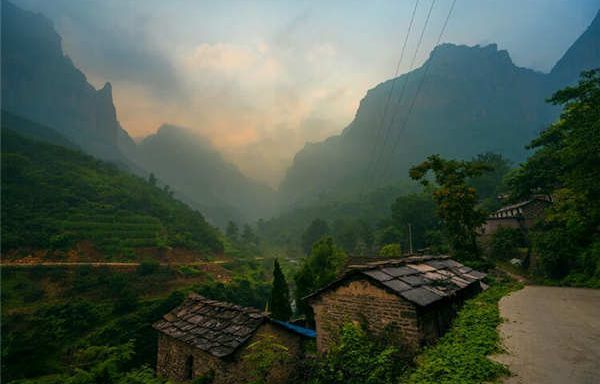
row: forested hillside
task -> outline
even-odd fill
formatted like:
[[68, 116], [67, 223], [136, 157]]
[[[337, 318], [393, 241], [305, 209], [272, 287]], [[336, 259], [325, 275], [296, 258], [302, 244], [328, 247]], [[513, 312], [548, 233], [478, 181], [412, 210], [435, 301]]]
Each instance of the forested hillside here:
[[172, 197], [172, 193], [137, 177], [118, 170], [115, 166], [93, 158], [78, 151], [24, 137], [15, 132], [22, 130], [16, 118], [8, 122], [3, 120], [2, 135], [2, 246], [4, 251], [21, 248], [38, 249], [67, 250], [82, 241], [89, 241], [105, 255], [132, 255], [137, 248], [158, 247], [179, 247], [202, 252], [221, 252], [223, 248], [218, 231], [207, 223], [202, 215]]

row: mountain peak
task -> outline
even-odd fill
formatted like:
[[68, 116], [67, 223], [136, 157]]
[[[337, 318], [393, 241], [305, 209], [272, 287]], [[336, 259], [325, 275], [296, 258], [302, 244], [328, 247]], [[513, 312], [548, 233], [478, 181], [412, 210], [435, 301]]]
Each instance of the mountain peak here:
[[589, 70], [598, 67], [600, 60], [600, 9], [586, 30], [569, 48], [552, 69], [551, 74], [558, 83], [570, 83], [574, 82], [582, 71]]
[[427, 62], [436, 66], [441, 65], [455, 67], [471, 66], [474, 62], [478, 64], [487, 63], [498, 65], [503, 65], [514, 66], [509, 54], [506, 50], [499, 50], [497, 44], [494, 43], [483, 46], [477, 45], [473, 46], [461, 45], [457, 45], [449, 43], [445, 43], [437, 46], [433, 49]]

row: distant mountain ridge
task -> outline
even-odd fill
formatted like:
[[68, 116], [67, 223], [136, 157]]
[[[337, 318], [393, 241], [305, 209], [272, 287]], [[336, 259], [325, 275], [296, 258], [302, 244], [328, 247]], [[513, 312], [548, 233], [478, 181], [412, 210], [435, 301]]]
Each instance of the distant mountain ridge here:
[[271, 215], [274, 206], [275, 191], [264, 184], [248, 178], [235, 166], [225, 161], [207, 140], [185, 128], [172, 125], [164, 124], [153, 134], [147, 137], [138, 144], [138, 160], [147, 170], [152, 170], [159, 179], [177, 190], [181, 199], [204, 211], [214, 219], [217, 224], [224, 227], [227, 221], [248, 222]]
[[[468, 47], [463, 45], [445, 44], [436, 46], [423, 66], [397, 78], [384, 124], [380, 125], [384, 111], [384, 107], [394, 79], [382, 83], [371, 89], [361, 101], [354, 119], [340, 134], [316, 143], [308, 143], [297, 153], [280, 186], [281, 200], [292, 206], [311, 204], [321, 195], [351, 194], [407, 179], [409, 168], [431, 154], [438, 153], [446, 157], [467, 159], [487, 151], [497, 152], [516, 162], [523, 161], [527, 155], [525, 145], [558, 116], [558, 109], [544, 102], [555, 91], [575, 81], [582, 70], [600, 66], [600, 15], [596, 17], [587, 30], [564, 55], [549, 75], [514, 65], [508, 53], [494, 45]], [[428, 66], [428, 73], [417, 97], [417, 91]], [[390, 134], [386, 136], [383, 132], [389, 127]], [[414, 109], [408, 113], [414, 101]], [[371, 170], [370, 164], [377, 164]]]
[[107, 82], [102, 89], [97, 90], [89, 83], [84, 75], [63, 52], [60, 37], [49, 20], [42, 15], [20, 9], [6, 0], [2, 0], [2, 106], [3, 118], [22, 120], [16, 126], [20, 129], [35, 128], [23, 133], [45, 140], [54, 135], [49, 131], [56, 131], [70, 144], [66, 147], [75, 147], [98, 158], [115, 163], [135, 174], [146, 176], [154, 172], [158, 178], [172, 188], [179, 199], [201, 210], [213, 222], [224, 226], [229, 219], [241, 222], [252, 221], [269, 213], [274, 201], [274, 191], [265, 185], [247, 178], [233, 165], [226, 162], [207, 141], [175, 127], [166, 125], [137, 145], [119, 124], [112, 96], [112, 86]]

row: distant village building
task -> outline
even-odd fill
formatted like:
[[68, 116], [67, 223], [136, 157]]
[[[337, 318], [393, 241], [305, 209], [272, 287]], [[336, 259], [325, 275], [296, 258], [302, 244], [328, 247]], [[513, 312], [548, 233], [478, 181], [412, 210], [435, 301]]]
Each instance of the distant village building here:
[[157, 375], [178, 381], [188, 381], [205, 376], [214, 376], [213, 383], [217, 384], [250, 382], [256, 369], [252, 365], [252, 360], [244, 357], [253, 352], [252, 348], [263, 340], [282, 346], [286, 356], [286, 362], [272, 367], [269, 372], [268, 383], [286, 383], [297, 365], [293, 361], [302, 358], [302, 344], [305, 339], [315, 337], [314, 331], [287, 323], [270, 319], [267, 314], [256, 309], [243, 307], [208, 299], [196, 294], [190, 294], [184, 303], [167, 314], [152, 326], [159, 332], [157, 363]]
[[336, 342], [339, 331], [344, 323], [351, 321], [363, 324], [375, 335], [384, 335], [404, 347], [407, 353], [413, 353], [421, 346], [435, 340], [447, 330], [459, 306], [482, 289], [482, 280], [486, 274], [471, 269], [445, 256], [417, 256], [396, 260], [392, 260], [351, 266], [349, 271], [336, 281], [307, 297], [315, 315], [317, 338], [317, 349], [321, 352], [325, 352]]
[[485, 237], [493, 235], [500, 227], [520, 229], [525, 232], [533, 226], [543, 215], [546, 208], [552, 204], [552, 199], [548, 196], [541, 196], [536, 196], [529, 200], [503, 207], [493, 213], [487, 218], [482, 235]]

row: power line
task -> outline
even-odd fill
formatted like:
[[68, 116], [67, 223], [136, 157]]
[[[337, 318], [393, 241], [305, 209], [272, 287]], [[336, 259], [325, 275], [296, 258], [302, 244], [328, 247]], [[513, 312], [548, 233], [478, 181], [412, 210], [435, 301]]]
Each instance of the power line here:
[[[415, 18], [416, 11], [418, 7], [420, 0], [416, 0], [415, 5], [412, 12], [411, 18], [401, 51], [400, 57], [397, 63], [393, 78], [392, 84], [388, 93], [386, 101], [383, 112], [380, 119], [373, 143], [374, 143], [370, 152], [374, 154], [378, 144], [378, 140], [380, 135], [381, 130], [384, 124], [387, 113], [388, 108], [395, 86], [398, 76], [401, 64], [403, 60], [408, 39], [410, 35]], [[369, 166], [367, 167], [366, 178], [370, 175], [372, 169], [374, 156], [369, 156]], [[363, 194], [364, 192], [364, 185], [363, 187]]]
[[[421, 46], [425, 32], [429, 23], [430, 17], [437, 0], [433, 0], [430, 6], [422, 29], [409, 67], [409, 71], [405, 78], [405, 80], [399, 97], [397, 103], [399, 106], [404, 96], [408, 81], [411, 76], [415, 61]], [[378, 152], [374, 166], [373, 172], [369, 172], [369, 175], [376, 174], [377, 169], [376, 165], [379, 164], [386, 149], [389, 135], [398, 113], [392, 114], [392, 118], [385, 131], [384, 130], [384, 135], [383, 146], [382, 150]], [[377, 181], [377, 178], [371, 181]]]
[[[418, 86], [414, 97], [411, 103], [407, 114], [393, 144], [392, 149], [389, 160], [386, 165], [386, 166], [382, 168], [383, 170], [382, 176], [387, 176], [387, 170], [393, 158], [393, 155], [400, 141], [402, 134], [406, 127], [417, 100], [430, 69], [431, 65], [431, 61], [429, 61], [426, 66], [420, 82]], [[444, 34], [451, 16], [457, 0], [453, 0], [453, 1], [447, 15], [442, 28], [436, 42], [434, 48], [438, 46]]]

